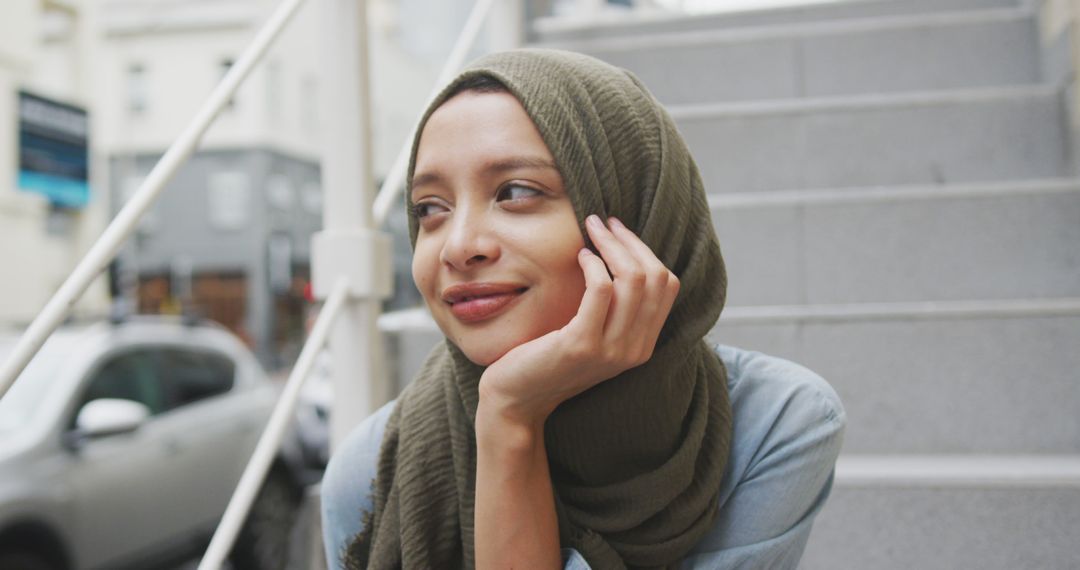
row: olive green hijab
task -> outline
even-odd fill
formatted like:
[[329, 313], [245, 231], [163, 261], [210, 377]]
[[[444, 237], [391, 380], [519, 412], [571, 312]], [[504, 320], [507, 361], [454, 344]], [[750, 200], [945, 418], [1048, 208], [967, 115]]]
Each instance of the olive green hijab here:
[[[732, 428], [725, 369], [702, 339], [719, 317], [725, 298], [726, 275], [698, 170], [671, 118], [637, 79], [628, 72], [583, 55], [553, 50], [527, 49], [490, 55], [473, 63], [434, 100], [420, 122], [419, 134], [431, 113], [469, 79], [485, 75], [503, 84], [523, 105], [555, 158], [582, 229], [586, 215], [616, 216], [632, 229], [679, 278], [682, 287], [650, 360], [562, 404], [546, 421], [545, 435], [563, 547], [575, 547], [594, 568], [668, 567], [681, 560], [713, 525], [718, 508], [718, 494], [728, 455]], [[371, 513], [365, 513], [365, 528], [345, 553], [349, 568], [474, 568], [475, 417], [481, 368], [471, 362], [448, 340], [433, 350], [416, 379], [401, 394], [389, 419], [380, 452]], [[411, 186], [419, 135], [414, 142], [408, 177]], [[410, 213], [410, 233], [415, 244], [417, 223]]]

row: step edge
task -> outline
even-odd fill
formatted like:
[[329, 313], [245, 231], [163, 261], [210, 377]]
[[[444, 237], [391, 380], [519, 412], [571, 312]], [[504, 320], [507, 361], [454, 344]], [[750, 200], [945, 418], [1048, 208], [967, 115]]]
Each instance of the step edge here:
[[813, 188], [793, 190], [749, 191], [707, 195], [707, 202], [713, 212], [746, 209], [834, 204], [884, 203], [927, 200], [939, 200], [963, 198], [975, 199], [1014, 196], [1046, 195], [1075, 192], [1080, 192], [1080, 178], [1046, 178], [1041, 179], [1001, 180], [968, 183], [862, 186], [842, 188]]
[[[1013, 299], [958, 301], [866, 303], [802, 305], [727, 306], [718, 322], [717, 326], [748, 324], [784, 324], [814, 322], [841, 322], [887, 320], [982, 319], [1040, 317], [1080, 316], [1080, 297], [1041, 299]], [[383, 313], [378, 319], [378, 329], [383, 332], [438, 332], [438, 328], [426, 307], [422, 306]]]
[[854, 111], [900, 107], [922, 107], [966, 103], [1002, 102], [1013, 100], [1033, 100], [1059, 97], [1062, 87], [1045, 83], [957, 89], [887, 93], [877, 93], [805, 98], [793, 98], [678, 105], [666, 105], [667, 112], [674, 120], [699, 120], [770, 115], [803, 114], [815, 112]]
[[802, 40], [835, 36], [933, 28], [945, 28], [1015, 22], [1022, 22], [1033, 17], [1032, 9], [1022, 6], [992, 8], [920, 14], [910, 14], [771, 25], [739, 27], [713, 30], [708, 29], [677, 32], [644, 33], [640, 36], [591, 38], [587, 39], [536, 42], [529, 45], [534, 47], [576, 50], [594, 52], [636, 51], [644, 49], [671, 48], [713, 44], [730, 44], [785, 40]]
[[1080, 456], [1076, 455], [841, 455], [836, 464], [836, 485], [847, 487], [868, 486], [955, 487], [1060, 487], [1080, 488]]
[[834, 322], [933, 320], [945, 318], [956, 320], [966, 320], [1041, 317], [1080, 316], [1080, 297], [1038, 299], [1012, 299], [910, 302], [852, 303], [844, 304], [728, 306], [724, 310], [716, 326], [750, 324], [782, 324]]
[[[587, 18], [571, 16], [542, 16], [533, 21], [533, 31], [539, 35], [550, 33], [570, 33], [599, 28], [611, 30], [627, 27], [631, 33], [636, 26], [648, 26], [656, 24], [682, 23], [700, 19], [723, 20], [758, 15], [775, 15], [779, 13], [787, 12], [796, 14], [824, 7], [828, 8], [837, 3], [835, 0], [820, 0], [815, 3], [773, 6], [725, 11], [690, 13], [671, 11], [635, 11], [615, 13], [600, 13], [598, 17]], [[864, 0], [870, 3], [896, 4], [896, 0]]]

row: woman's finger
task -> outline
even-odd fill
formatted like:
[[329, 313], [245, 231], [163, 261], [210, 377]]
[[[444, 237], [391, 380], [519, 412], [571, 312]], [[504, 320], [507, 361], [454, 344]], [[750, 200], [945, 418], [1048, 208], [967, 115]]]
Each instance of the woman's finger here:
[[578, 312], [569, 324], [587, 338], [598, 339], [602, 337], [605, 323], [610, 309], [614, 290], [613, 285], [604, 261], [586, 248], [582, 248], [578, 255], [578, 260], [584, 274], [586, 287]]
[[634, 333], [633, 328], [640, 306], [646, 283], [646, 276], [636, 259], [598, 218], [594, 214], [586, 221], [590, 236], [596, 245], [613, 276], [614, 298], [610, 310], [607, 325], [604, 330], [605, 335], [614, 340], [627, 340], [623, 337]]
[[628, 277], [641, 272], [636, 259], [604, 224], [597, 215], [590, 215], [586, 221], [586, 228], [599, 253], [615, 278]]
[[645, 275], [645, 285], [634, 327], [638, 332], [637, 338], [643, 341], [643, 350], [650, 351], [655, 342], [648, 340], [658, 334], [670, 310], [674, 297], [667, 295], [672, 285], [677, 289], [677, 279], [656, 256], [652, 250], [643, 241], [616, 218], [610, 218], [609, 223], [612, 233], [637, 260]]
[[647, 315], [641, 315], [643, 323], [642, 328], [649, 332], [643, 336], [650, 351], [654, 348], [660, 333], [670, 313], [679, 290], [680, 284], [676, 276], [671, 275], [656, 303], [651, 313]]
[[643, 242], [634, 232], [629, 229], [616, 218], [612, 217], [609, 221], [611, 231], [614, 236], [635, 259], [650, 277], [670, 273], [648, 245]]

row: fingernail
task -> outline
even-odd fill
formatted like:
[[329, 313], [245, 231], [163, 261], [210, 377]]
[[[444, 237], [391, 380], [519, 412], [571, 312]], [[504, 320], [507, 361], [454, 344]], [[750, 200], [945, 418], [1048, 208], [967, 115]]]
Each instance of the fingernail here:
[[597, 215], [593, 214], [593, 215], [588, 216], [586, 222], [598, 228], [602, 228], [603, 225], [600, 219]]
[[626, 229], [624, 225], [615, 217], [610, 217], [608, 220], [610, 226], [619, 228]]
[[587, 256], [592, 254], [592, 252], [587, 248], [583, 248], [579, 251], [579, 255], [585, 255]]

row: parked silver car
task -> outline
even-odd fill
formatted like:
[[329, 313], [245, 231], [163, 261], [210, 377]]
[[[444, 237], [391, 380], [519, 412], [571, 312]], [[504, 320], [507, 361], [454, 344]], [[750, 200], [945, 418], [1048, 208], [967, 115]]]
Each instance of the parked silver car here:
[[[125, 567], [145, 569], [160, 567], [200, 552], [218, 522], [276, 400], [280, 387], [271, 383], [248, 349], [222, 327], [206, 324], [184, 324], [177, 320], [134, 318], [123, 322], [62, 329], [53, 335], [0, 403], [0, 570], [66, 570]], [[231, 558], [234, 568], [280, 568], [286, 561], [287, 538], [300, 498], [299, 447], [293, 439], [272, 469]], [[0, 361], [10, 353], [17, 338], [0, 336]]]

